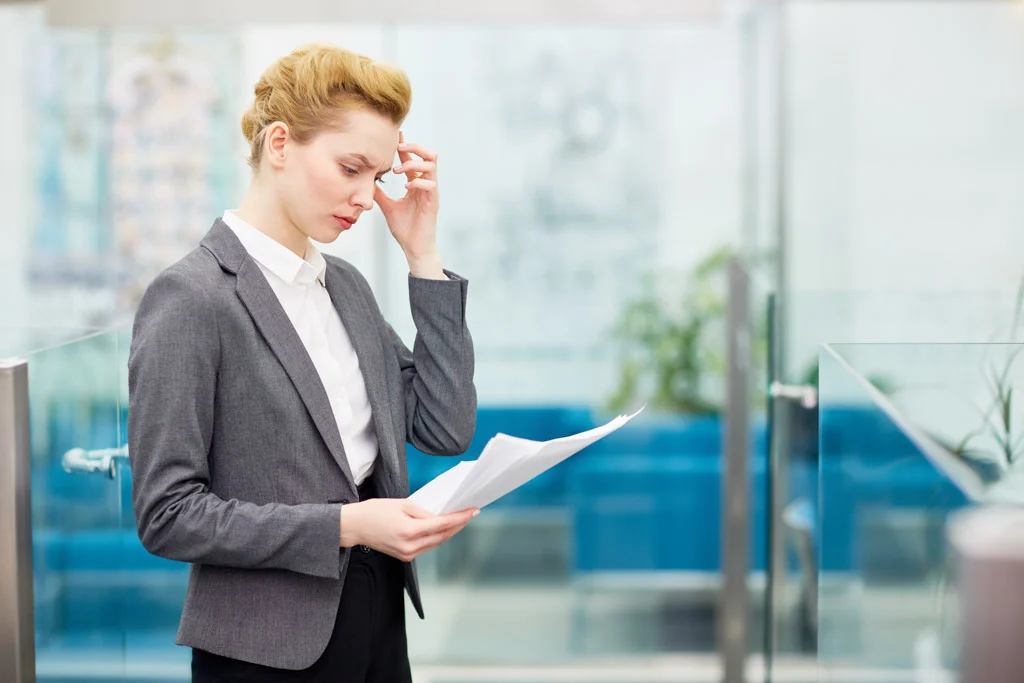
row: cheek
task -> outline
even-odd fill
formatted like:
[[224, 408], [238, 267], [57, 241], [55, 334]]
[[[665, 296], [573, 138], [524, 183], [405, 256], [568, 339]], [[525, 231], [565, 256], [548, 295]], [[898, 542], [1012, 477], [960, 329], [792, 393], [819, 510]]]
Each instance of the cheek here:
[[303, 179], [303, 184], [308, 197], [315, 203], [319, 205], [330, 205], [326, 208], [334, 207], [346, 194], [346, 188], [348, 184], [340, 169], [335, 168], [333, 164], [321, 165], [308, 166]]

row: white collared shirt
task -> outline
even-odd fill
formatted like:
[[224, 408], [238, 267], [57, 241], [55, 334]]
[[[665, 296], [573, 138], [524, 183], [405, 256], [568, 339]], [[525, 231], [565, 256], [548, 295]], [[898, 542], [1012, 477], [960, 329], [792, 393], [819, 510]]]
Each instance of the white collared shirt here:
[[242, 219], [231, 211], [226, 211], [223, 219], [255, 261], [271, 286], [315, 366], [328, 397], [340, 433], [352, 474], [358, 486], [372, 473], [378, 450], [378, 443], [372, 420], [372, 413], [363, 377], [356, 352], [326, 289], [326, 260], [312, 242], [308, 242], [304, 259]]

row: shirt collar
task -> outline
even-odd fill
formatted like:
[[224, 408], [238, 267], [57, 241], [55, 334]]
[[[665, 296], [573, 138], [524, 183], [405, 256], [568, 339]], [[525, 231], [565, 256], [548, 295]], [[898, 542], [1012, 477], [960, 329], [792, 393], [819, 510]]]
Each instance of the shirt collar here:
[[231, 210], [224, 212], [223, 220], [234, 233], [252, 258], [283, 281], [292, 284], [311, 284], [315, 281], [319, 281], [321, 285], [325, 285], [326, 273], [326, 261], [320, 251], [308, 240], [304, 259], [300, 258], [292, 251], [239, 217]]

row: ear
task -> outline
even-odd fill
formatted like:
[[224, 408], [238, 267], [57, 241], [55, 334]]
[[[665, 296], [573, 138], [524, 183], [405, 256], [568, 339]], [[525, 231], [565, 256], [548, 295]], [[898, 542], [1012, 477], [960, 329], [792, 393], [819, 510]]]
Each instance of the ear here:
[[270, 163], [273, 168], [280, 169], [284, 164], [287, 154], [287, 148], [290, 141], [290, 132], [286, 123], [278, 121], [268, 126], [264, 133], [264, 152], [267, 156]]

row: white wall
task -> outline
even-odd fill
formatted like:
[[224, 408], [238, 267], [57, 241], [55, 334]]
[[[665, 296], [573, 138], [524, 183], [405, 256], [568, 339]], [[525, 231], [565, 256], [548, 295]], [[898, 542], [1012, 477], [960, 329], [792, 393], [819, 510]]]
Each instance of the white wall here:
[[[413, 109], [404, 127], [406, 137], [439, 151], [442, 206], [438, 238], [446, 266], [470, 279], [469, 319], [476, 343], [480, 397], [489, 402], [603, 402], [616, 378], [617, 361], [606, 337], [625, 299], [636, 294], [642, 272], [653, 270], [681, 272], [721, 244], [738, 240], [739, 231], [739, 144], [738, 35], [733, 24], [677, 29], [500, 29], [496, 27], [363, 27], [247, 29], [243, 34], [247, 81], [254, 82], [264, 66], [303, 41], [322, 39], [398, 63], [414, 83]], [[405, 262], [378, 213], [328, 248], [349, 258], [369, 276], [387, 317], [409, 344], [416, 333], [409, 314]], [[586, 140], [593, 127], [600, 143], [581, 150], [570, 144], [574, 134]], [[390, 180], [385, 191], [401, 192], [400, 181]]]
[[0, 157], [0, 356], [21, 354], [86, 333], [90, 312], [105, 306], [109, 298], [81, 292], [40, 292], [27, 280], [28, 260], [36, 221], [47, 214], [35, 191], [37, 178], [35, 124], [30, 95], [32, 73], [25, 60], [44, 30], [42, 9], [35, 4], [0, 4], [0, 129], [3, 133], [4, 141]]
[[[562, 29], [362, 25], [250, 26], [239, 30], [242, 76], [236, 92], [230, 94], [236, 120], [250, 101], [253, 85], [270, 62], [306, 41], [327, 41], [400, 64], [411, 75], [415, 106], [404, 128], [408, 137], [441, 152], [442, 209], [440, 232], [445, 265], [471, 279], [470, 320], [477, 344], [482, 398], [496, 402], [602, 402], [614, 382], [617, 363], [607, 337], [625, 301], [637, 293], [642, 275], [649, 271], [681, 272], [719, 245], [739, 239], [739, 145], [738, 34], [733, 24], [674, 29]], [[35, 180], [29, 168], [39, 142], [32, 120], [35, 103], [26, 85], [29, 27], [43, 33], [42, 16], [33, 10], [7, 26], [22, 39], [5, 44], [4, 77], [12, 80], [13, 105], [7, 111], [19, 145], [2, 167], [16, 182], [4, 183], [17, 217], [5, 227], [13, 305], [3, 322], [82, 320], [90, 310], [109, 310], [114, 305], [101, 294], [84, 303], [61, 295], [42, 306], [40, 292], [24, 283], [34, 222]], [[326, 250], [351, 260], [367, 275], [389, 319], [410, 344], [415, 333], [407, 306], [406, 264], [376, 211]], [[243, 140], [234, 125], [230, 134], [239, 136], [232, 162], [239, 171], [238, 202], [248, 181]], [[400, 180], [393, 179], [386, 191], [401, 192]]]
[[[1024, 194], [1019, 190], [1024, 173], [1024, 7], [1010, 2], [893, 2], [845, 3], [801, 2], [791, 3], [788, 41], [791, 65], [789, 279], [796, 291], [841, 290], [866, 293], [861, 297], [820, 295], [797, 295], [792, 306], [795, 339], [836, 341], [984, 341], [1013, 315], [1012, 296], [1024, 272]], [[942, 305], [949, 292], [975, 292], [973, 296], [955, 297]]]
[[1019, 255], [1024, 245], [1024, 193], [1019, 191], [1024, 159], [1024, 10], [1015, 3], [983, 2], [807, 3], [792, 4], [789, 26], [791, 102], [792, 281], [796, 289], [868, 289], [892, 291], [1013, 289], [1024, 271]]
[[[414, 110], [406, 126], [411, 136], [442, 151], [442, 248], [447, 265], [471, 278], [470, 316], [481, 352], [482, 395], [496, 401], [589, 400], [605, 392], [613, 377], [608, 348], [577, 342], [597, 338], [635, 282], [637, 268], [685, 269], [719, 243], [739, 239], [741, 217], [742, 36], [732, 20], [722, 25], [666, 29], [553, 30], [364, 25], [250, 27], [241, 30], [243, 75], [237, 95], [239, 116], [263, 67], [293, 47], [308, 40], [327, 40], [396, 62], [414, 79]], [[789, 283], [798, 293], [791, 302], [794, 369], [808, 362], [820, 341], [988, 339], [1004, 319], [1010, 296], [945, 298], [944, 291], [1012, 292], [1024, 270], [1024, 195], [1016, 187], [1024, 158], [1024, 8], [1012, 3], [841, 3], [791, 2], [787, 35], [789, 55]], [[34, 215], [32, 114], [26, 92], [25, 47], [43, 27], [39, 9], [15, 5], [0, 7], [0, 125], [12, 134], [0, 159], [0, 200], [4, 209], [0, 271], [2, 325], [52, 320], [63, 310], [85, 310], [96, 301], [40, 301], [23, 279]], [[377, 214], [328, 249], [362, 268], [402, 336], [411, 340], [402, 257]], [[541, 120], [546, 107], [587, 88], [610, 94], [624, 120], [606, 151], [578, 162], [562, 154], [558, 126]], [[581, 205], [613, 218], [548, 238], [538, 231], [537, 197], [545, 195], [568, 206]], [[545, 81], [537, 59], [548, 59], [562, 80]], [[770, 112], [760, 111], [762, 134], [772, 131]], [[577, 280], [559, 285], [559, 262]], [[758, 229], [771, 222], [769, 197]], [[237, 164], [244, 170], [244, 147], [239, 136]], [[836, 298], [821, 291], [867, 292]], [[771, 165], [761, 167], [760, 180], [770, 182]], [[762, 90], [772, 70], [761, 63]]]
[[[606, 339], [626, 299], [636, 295], [642, 275], [650, 270], [681, 273], [722, 243], [735, 242], [739, 236], [738, 54], [736, 33], [731, 26], [678, 29], [465, 29], [405, 28], [395, 32], [395, 61], [408, 69], [416, 90], [409, 134], [442, 150], [442, 251], [449, 266], [470, 279], [469, 317], [477, 347], [479, 388], [483, 399], [500, 402], [604, 402], [616, 379], [617, 359]], [[405, 287], [393, 287], [387, 304], [404, 336], [411, 339], [412, 327], [404, 313]], [[609, 128], [595, 135], [598, 144], [574, 147], [572, 139], [588, 139], [590, 126], [599, 131], [603, 115]], [[400, 255], [392, 250], [391, 272], [402, 272]]]
[[3, 95], [0, 110], [0, 131], [5, 131], [5, 144], [0, 159], [0, 203], [3, 226], [0, 230], [0, 334], [3, 338], [0, 348], [12, 354], [18, 345], [10, 331], [17, 302], [24, 302], [29, 296], [23, 274], [23, 257], [27, 250], [34, 197], [30, 140], [24, 133], [28, 127], [28, 103], [23, 95], [27, 90], [25, 69], [20, 68], [28, 41], [41, 22], [41, 10], [37, 7], [17, 5], [0, 5], [0, 91]]

